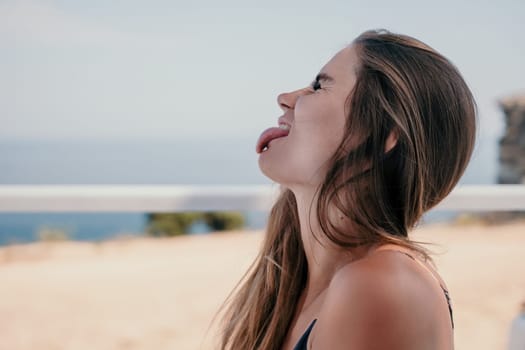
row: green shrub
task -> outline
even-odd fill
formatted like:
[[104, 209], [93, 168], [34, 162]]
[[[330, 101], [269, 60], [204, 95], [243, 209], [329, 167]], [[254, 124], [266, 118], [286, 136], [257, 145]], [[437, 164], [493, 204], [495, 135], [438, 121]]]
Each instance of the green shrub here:
[[206, 223], [212, 231], [232, 230], [242, 228], [245, 223], [244, 217], [241, 213], [235, 212], [182, 212], [180, 213], [152, 213], [147, 215], [147, 234], [154, 236], [174, 236], [187, 233], [193, 224], [200, 220]]
[[148, 215], [148, 222], [147, 233], [154, 236], [174, 236], [186, 233], [193, 222], [199, 219], [201, 215], [200, 213], [188, 212], [183, 213], [156, 213]]
[[244, 216], [240, 213], [236, 212], [208, 212], [203, 214], [203, 218], [211, 230], [217, 231], [228, 230], [233, 230], [242, 228], [245, 224]]
[[64, 241], [69, 240], [70, 236], [70, 232], [66, 229], [46, 227], [40, 227], [37, 232], [36, 235], [39, 241], [47, 242], [51, 242]]

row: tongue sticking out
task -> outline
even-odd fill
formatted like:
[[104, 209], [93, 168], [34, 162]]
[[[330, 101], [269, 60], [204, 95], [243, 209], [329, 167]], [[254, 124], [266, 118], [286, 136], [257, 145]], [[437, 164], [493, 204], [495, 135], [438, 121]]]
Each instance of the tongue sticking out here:
[[273, 140], [279, 138], [287, 136], [289, 134], [289, 130], [282, 129], [277, 127], [273, 127], [266, 130], [260, 136], [256, 146], [256, 152], [258, 153], [262, 153], [265, 148], [268, 147], [269, 143]]

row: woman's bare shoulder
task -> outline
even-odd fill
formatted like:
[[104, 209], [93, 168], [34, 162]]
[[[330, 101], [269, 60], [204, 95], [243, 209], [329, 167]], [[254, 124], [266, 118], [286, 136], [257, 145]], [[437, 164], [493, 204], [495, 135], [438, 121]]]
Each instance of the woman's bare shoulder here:
[[390, 252], [384, 251], [370, 256], [345, 266], [338, 271], [329, 287], [318, 318], [315, 333], [312, 339], [313, 348], [345, 349], [349, 347], [361, 349], [417, 349], [426, 348], [426, 343], [432, 335], [433, 319], [431, 309], [437, 307], [432, 300], [435, 296], [435, 287], [429, 279], [422, 274], [408, 257], [398, 252]]

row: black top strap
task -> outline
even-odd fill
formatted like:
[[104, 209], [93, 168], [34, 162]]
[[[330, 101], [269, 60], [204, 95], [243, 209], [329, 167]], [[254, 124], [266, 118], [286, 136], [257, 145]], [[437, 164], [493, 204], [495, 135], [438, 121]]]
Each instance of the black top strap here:
[[307, 345], [308, 339], [312, 329], [315, 324], [317, 320], [318, 319], [314, 319], [310, 324], [309, 326], [303, 334], [293, 349], [294, 350], [307, 350]]

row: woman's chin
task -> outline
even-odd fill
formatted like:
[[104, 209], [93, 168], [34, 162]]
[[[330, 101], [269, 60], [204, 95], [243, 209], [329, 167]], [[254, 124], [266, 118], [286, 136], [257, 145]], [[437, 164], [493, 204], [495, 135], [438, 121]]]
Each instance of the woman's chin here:
[[281, 166], [283, 165], [279, 166], [276, 161], [272, 161], [271, 157], [267, 157], [264, 152], [260, 154], [258, 161], [259, 168], [264, 175], [271, 180], [276, 183], [283, 184], [283, 181], [285, 181], [287, 171]]
[[265, 152], [260, 153], [258, 160], [259, 169], [260, 169], [263, 174], [264, 175], [273, 181], [277, 181], [274, 177], [275, 169], [272, 169], [275, 167], [272, 167], [270, 159], [267, 158], [265, 154], [266, 150]]

